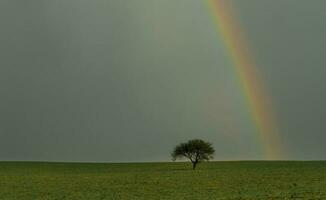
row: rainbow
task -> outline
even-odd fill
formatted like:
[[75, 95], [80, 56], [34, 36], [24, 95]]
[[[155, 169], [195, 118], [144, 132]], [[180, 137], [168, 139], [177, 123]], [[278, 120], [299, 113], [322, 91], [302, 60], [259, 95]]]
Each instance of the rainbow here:
[[254, 60], [252, 58], [248, 44], [243, 36], [241, 27], [235, 18], [232, 9], [231, 0], [209, 0], [209, 6], [212, 11], [214, 19], [214, 22], [220, 35], [222, 35], [231, 58], [234, 65], [237, 76], [240, 80], [241, 86], [244, 92], [245, 98], [250, 109], [250, 113], [253, 119], [253, 122], [260, 142], [265, 159], [279, 159], [282, 154], [282, 147], [277, 124], [276, 123], [270, 99], [266, 93], [266, 91], [263, 87], [263, 83], [261, 77], [258, 73]]

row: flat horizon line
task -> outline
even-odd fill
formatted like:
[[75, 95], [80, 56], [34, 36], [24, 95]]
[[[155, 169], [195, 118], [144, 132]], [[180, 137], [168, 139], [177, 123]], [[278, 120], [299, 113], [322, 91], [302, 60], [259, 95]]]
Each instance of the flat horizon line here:
[[[165, 163], [187, 163], [190, 162], [185, 160], [183, 161], [141, 161], [121, 162], [110, 162], [86, 161], [49, 161], [43, 160], [45, 161], [39, 160], [0, 160], [0, 163], [41, 163], [66, 164], [116, 164], [153, 164], [158, 163], [156, 164]], [[252, 159], [254, 160], [247, 159], [249, 160], [218, 160], [204, 161], [207, 162], [215, 162], [213, 163], [220, 162], [270, 162], [326, 162], [326, 158], [325, 160], [319, 159], [301, 159], [303, 160], [297, 159], [291, 159], [285, 160], [279, 159], [281, 160], [274, 159], [276, 160], [262, 159]]]

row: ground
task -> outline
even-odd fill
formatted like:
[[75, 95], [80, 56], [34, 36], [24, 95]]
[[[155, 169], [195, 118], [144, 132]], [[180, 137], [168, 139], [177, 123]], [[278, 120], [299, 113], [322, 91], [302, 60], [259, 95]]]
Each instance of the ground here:
[[138, 199], [198, 199], [202, 200], [209, 199], [326, 199], [326, 161], [315, 162], [265, 161], [246, 161], [242, 162], [212, 162], [199, 164], [197, 170], [191, 170], [191, 163], [135, 163], [131, 164], [49, 163], [15, 162], [0, 162], [0, 200], [55, 200], [74, 199], [78, 200], [123, 199], [127, 200]]

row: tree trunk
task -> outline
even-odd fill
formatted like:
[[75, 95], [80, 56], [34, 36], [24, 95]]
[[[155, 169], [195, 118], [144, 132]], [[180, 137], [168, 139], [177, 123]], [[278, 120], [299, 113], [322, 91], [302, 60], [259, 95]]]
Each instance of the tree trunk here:
[[193, 170], [195, 170], [197, 163], [198, 162], [192, 162], [193, 166]]

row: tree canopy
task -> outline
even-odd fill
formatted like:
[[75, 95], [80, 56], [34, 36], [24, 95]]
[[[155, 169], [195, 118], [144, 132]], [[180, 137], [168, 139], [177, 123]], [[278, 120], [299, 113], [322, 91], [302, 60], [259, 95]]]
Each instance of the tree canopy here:
[[191, 162], [193, 166], [193, 169], [195, 169], [197, 164], [202, 161], [207, 161], [213, 158], [213, 155], [215, 151], [211, 143], [203, 141], [204, 140], [198, 139], [195, 139], [191, 140], [187, 141], [189, 142], [181, 143], [175, 147], [171, 155], [173, 160], [174, 161], [178, 159], [185, 158], [183, 157], [188, 158]]

